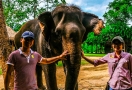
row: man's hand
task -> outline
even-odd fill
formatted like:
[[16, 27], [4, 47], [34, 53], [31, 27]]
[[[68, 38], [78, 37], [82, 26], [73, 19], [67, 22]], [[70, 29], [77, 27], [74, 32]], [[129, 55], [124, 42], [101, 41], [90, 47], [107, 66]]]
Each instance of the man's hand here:
[[69, 54], [67, 50], [65, 51], [59, 56], [60, 58], [61, 59], [66, 60], [65, 56], [67, 56]]

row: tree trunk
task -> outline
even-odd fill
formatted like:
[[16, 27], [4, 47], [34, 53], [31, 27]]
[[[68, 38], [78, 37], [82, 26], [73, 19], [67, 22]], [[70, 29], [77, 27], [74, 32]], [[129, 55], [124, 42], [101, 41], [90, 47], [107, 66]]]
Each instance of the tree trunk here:
[[[9, 43], [9, 39], [7, 31], [5, 22], [3, 13], [2, 0], [0, 0], [0, 62], [2, 70], [3, 78], [4, 78], [6, 70], [6, 62], [9, 55], [12, 51], [12, 48], [10, 44]], [[10, 84], [10, 88], [14, 87], [13, 86], [14, 81], [13, 80], [13, 76], [14, 76], [12, 73], [12, 77], [10, 81], [11, 83]]]

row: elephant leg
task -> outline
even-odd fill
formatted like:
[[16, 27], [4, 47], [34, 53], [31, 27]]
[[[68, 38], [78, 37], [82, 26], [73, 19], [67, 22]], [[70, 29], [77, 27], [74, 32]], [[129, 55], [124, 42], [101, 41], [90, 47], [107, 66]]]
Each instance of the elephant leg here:
[[65, 63], [66, 62], [62, 61], [64, 72], [66, 76], [66, 68]]
[[47, 90], [58, 90], [56, 76], [56, 67], [55, 63], [51, 63], [53, 64], [42, 65], [44, 66], [42, 67], [44, 71], [46, 83], [47, 87]]
[[77, 82], [80, 69], [81, 61], [81, 57], [80, 57], [76, 55], [71, 55], [71, 56], [66, 58], [68, 59], [63, 62], [65, 67], [64, 66], [66, 73], [65, 71], [66, 75], [65, 90], [78, 90], [78, 82]]
[[78, 66], [75, 67], [77, 68], [73, 67], [67, 68], [66, 81], [65, 86], [65, 90], [78, 90], [78, 85], [77, 81], [80, 68], [80, 65]]
[[37, 90], [46, 90], [45, 86], [43, 84], [42, 72], [42, 68], [41, 65], [37, 65], [36, 68], [37, 81], [37, 84], [39, 89]]

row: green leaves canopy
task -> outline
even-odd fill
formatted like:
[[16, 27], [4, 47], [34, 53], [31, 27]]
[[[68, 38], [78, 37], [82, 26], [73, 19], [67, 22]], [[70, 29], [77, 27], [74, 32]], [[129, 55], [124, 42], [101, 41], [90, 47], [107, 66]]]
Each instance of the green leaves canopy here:
[[32, 19], [36, 18], [39, 14], [45, 11], [50, 11], [55, 7], [60, 4], [64, 4], [66, 3], [65, 0], [61, 0], [59, 3], [59, 0], [3, 0], [4, 16], [5, 16], [6, 24], [11, 27], [14, 29], [12, 30], [18, 31], [22, 24], [27, 21], [31, 19]]
[[[103, 44], [110, 43], [111, 39], [115, 36], [119, 35], [123, 37], [125, 41], [131, 41], [132, 39], [131, 35], [132, 33], [132, 26], [129, 24], [132, 23], [132, 0], [114, 0], [114, 1], [109, 3], [107, 10], [103, 16], [104, 17], [105, 27], [102, 31], [100, 35], [96, 36], [95, 37], [92, 33], [92, 36], [88, 36], [88, 39], [83, 43], [92, 44], [90, 43], [96, 44], [98, 44], [105, 43]], [[91, 38], [92, 37], [94, 38]]]

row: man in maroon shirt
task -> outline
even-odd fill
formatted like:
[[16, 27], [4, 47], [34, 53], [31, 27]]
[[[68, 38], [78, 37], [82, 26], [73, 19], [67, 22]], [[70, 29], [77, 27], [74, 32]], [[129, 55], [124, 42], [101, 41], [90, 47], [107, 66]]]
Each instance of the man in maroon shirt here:
[[123, 53], [124, 42], [123, 38], [119, 36], [117, 36], [113, 38], [112, 41], [112, 47], [114, 51], [115, 52], [109, 53], [102, 58], [98, 60], [94, 60], [94, 61], [84, 56], [83, 51], [82, 54], [82, 58], [83, 58], [88, 62], [94, 65], [95, 66], [106, 63], [108, 63], [108, 66], [110, 78], [108, 82], [110, 87], [109, 90], [132, 90], [132, 57], [130, 53], [124, 52]]
[[22, 34], [21, 39], [22, 47], [21, 47], [17, 50], [13, 51], [9, 56], [7, 63], [7, 70], [6, 75], [4, 80], [4, 84], [5, 90], [9, 90], [8, 88], [11, 75], [11, 73], [14, 69], [15, 74], [14, 79], [14, 90], [36, 90], [38, 89], [37, 85], [36, 74], [35, 76], [36, 70], [35, 72], [36, 68], [36, 64], [38, 63], [45, 64], [49, 64], [61, 59], [63, 60], [64, 58], [68, 53], [69, 52], [65, 51], [60, 55], [55, 57], [49, 58], [43, 58], [40, 54], [36, 52], [31, 50], [31, 47], [34, 43], [34, 35], [33, 33], [29, 31], [26, 31]]

